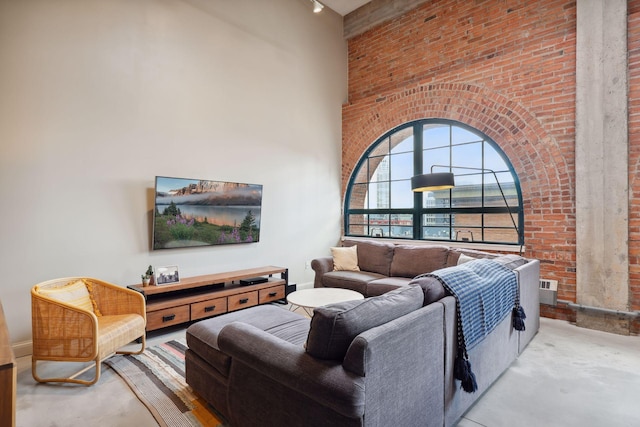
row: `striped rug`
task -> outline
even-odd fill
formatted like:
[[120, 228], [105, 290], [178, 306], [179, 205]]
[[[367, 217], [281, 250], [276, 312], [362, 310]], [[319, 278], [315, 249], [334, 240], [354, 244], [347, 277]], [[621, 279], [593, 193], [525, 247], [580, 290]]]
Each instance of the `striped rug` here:
[[184, 356], [186, 345], [184, 340], [178, 339], [148, 348], [141, 355], [120, 355], [109, 358], [104, 362], [117, 372], [130, 387], [140, 400], [150, 411], [160, 426], [165, 427], [198, 427], [202, 426], [211, 427], [227, 427], [226, 421], [214, 409], [192, 391], [185, 381], [185, 361]]

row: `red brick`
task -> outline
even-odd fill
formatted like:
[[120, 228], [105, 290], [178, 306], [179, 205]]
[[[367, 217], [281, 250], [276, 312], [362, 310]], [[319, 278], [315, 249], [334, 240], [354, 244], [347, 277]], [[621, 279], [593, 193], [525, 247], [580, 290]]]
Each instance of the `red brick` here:
[[[452, 0], [443, 0], [436, 2], [427, 2], [416, 9], [349, 40], [349, 102], [343, 106], [343, 192], [354, 168], [362, 154], [381, 135], [404, 122], [426, 118], [441, 118], [457, 120], [472, 126], [491, 137], [509, 157], [521, 182], [525, 214], [525, 240], [527, 255], [541, 260], [542, 276], [559, 280], [559, 297], [573, 302], [576, 296], [575, 149], [575, 118], [576, 2], [567, 0], [551, 0], [495, 2], [463, 2]], [[630, 202], [629, 243], [631, 305], [637, 309], [640, 305], [640, 174], [640, 0], [630, 0], [628, 5], [629, 87], [629, 168]], [[573, 321], [576, 315], [567, 307], [545, 307], [541, 314]], [[633, 330], [640, 331], [640, 322], [634, 322]]]

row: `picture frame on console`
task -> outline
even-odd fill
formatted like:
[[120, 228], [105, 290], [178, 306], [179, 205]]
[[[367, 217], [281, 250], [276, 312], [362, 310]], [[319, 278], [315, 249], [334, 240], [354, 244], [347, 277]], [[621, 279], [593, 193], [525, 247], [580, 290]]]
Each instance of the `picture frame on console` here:
[[178, 266], [167, 266], [163, 267], [157, 267], [156, 270], [155, 284], [158, 286], [168, 285], [175, 284], [179, 283], [179, 277]]

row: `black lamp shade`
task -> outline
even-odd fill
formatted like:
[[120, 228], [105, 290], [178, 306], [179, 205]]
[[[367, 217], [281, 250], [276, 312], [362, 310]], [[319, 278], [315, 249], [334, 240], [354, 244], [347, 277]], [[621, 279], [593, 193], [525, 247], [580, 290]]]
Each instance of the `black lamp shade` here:
[[454, 174], [449, 172], [444, 172], [442, 173], [434, 173], [418, 175], [411, 177], [411, 183], [412, 191], [417, 192], [435, 191], [453, 188], [455, 186], [454, 179]]

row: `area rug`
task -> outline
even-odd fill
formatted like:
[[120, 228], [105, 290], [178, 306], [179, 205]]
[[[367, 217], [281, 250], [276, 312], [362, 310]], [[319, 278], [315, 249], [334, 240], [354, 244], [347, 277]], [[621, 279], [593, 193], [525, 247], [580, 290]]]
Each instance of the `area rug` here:
[[125, 381], [140, 400], [149, 410], [161, 427], [228, 427], [228, 422], [209, 405], [192, 391], [185, 381], [185, 361], [184, 354], [187, 347], [184, 340], [178, 339], [148, 348], [140, 355], [120, 355], [109, 358], [104, 363], [111, 367]]

